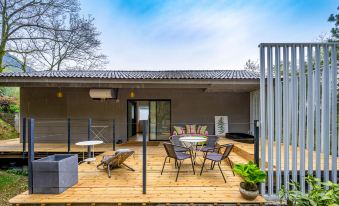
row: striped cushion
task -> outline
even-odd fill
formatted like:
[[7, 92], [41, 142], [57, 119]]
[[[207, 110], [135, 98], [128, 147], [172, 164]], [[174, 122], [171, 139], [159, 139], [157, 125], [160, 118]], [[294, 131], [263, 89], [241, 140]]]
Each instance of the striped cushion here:
[[174, 130], [173, 134], [176, 135], [180, 135], [185, 134], [185, 128], [177, 126], [174, 126]]
[[207, 126], [205, 125], [199, 125], [197, 129], [197, 134], [201, 134], [205, 135], [207, 130]]
[[186, 133], [189, 134], [196, 134], [197, 133], [196, 129], [196, 125], [186, 125]]

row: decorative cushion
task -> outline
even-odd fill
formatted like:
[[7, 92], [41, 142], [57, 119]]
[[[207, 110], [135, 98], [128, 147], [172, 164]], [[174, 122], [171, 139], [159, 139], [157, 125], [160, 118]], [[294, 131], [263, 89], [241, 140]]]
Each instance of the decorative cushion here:
[[173, 134], [176, 135], [180, 135], [185, 134], [185, 128], [177, 126], [174, 126], [174, 130]]
[[186, 133], [189, 134], [196, 134], [197, 133], [196, 130], [196, 125], [186, 125]]
[[197, 129], [197, 134], [201, 134], [205, 135], [207, 130], [207, 126], [205, 125], [201, 126], [203, 125], [199, 125]]

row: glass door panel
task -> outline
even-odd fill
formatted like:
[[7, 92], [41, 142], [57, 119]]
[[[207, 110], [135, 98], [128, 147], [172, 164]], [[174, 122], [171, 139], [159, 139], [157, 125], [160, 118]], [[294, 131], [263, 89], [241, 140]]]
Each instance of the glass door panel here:
[[167, 100], [168, 101], [150, 101], [150, 140], [168, 140], [169, 136], [170, 136], [171, 120], [171, 102]]
[[170, 112], [171, 114], [170, 105], [170, 101], [158, 101], [157, 104], [157, 136], [157, 140], [168, 140], [168, 139], [170, 135], [170, 127], [171, 129], [170, 123], [171, 119]]
[[156, 140], [156, 120], [157, 122], [156, 113], [156, 105], [157, 107], [156, 101], [150, 101], [149, 104], [149, 109], [150, 107], [149, 114], [149, 125], [150, 123], [149, 127], [150, 131], [149, 132], [149, 136], [150, 140]]
[[127, 136], [128, 138], [132, 136], [136, 135], [136, 103], [132, 101], [128, 101], [128, 109], [127, 114], [128, 112], [127, 123]]

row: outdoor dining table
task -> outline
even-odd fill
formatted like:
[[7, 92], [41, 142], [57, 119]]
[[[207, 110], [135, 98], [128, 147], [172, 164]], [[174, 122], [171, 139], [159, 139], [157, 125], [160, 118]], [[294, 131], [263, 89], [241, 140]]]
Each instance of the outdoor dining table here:
[[194, 152], [193, 157], [193, 162], [195, 163], [196, 158], [196, 154], [198, 150], [199, 152], [202, 147], [203, 146], [199, 147], [198, 148], [198, 144], [201, 143], [206, 142], [206, 137], [192, 136], [187, 136], [179, 138], [179, 141], [181, 141], [185, 147], [189, 148], [190, 149]]
[[[84, 148], [83, 153], [83, 162], [88, 162], [88, 163], [92, 162], [96, 160], [95, 155], [94, 146], [97, 145], [101, 144], [104, 142], [100, 140], [90, 140], [88, 141], [84, 141], [78, 142], [74, 145], [81, 146], [85, 147]], [[84, 156], [85, 150], [86, 145], [88, 147], [92, 147], [92, 150], [89, 150], [92, 152], [92, 156], [91, 154], [90, 157], [85, 159], [85, 154]]]

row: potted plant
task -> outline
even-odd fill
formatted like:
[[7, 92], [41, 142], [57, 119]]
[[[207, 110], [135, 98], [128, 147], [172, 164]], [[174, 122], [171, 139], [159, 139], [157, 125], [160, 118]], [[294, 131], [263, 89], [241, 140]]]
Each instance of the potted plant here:
[[240, 183], [240, 189], [239, 189], [242, 196], [244, 198], [247, 200], [254, 200], [259, 194], [258, 185], [256, 184], [265, 182], [266, 178], [266, 174], [264, 171], [260, 170], [260, 168], [251, 161], [250, 161], [246, 164], [235, 164], [233, 171], [237, 174], [243, 178], [243, 182]]

